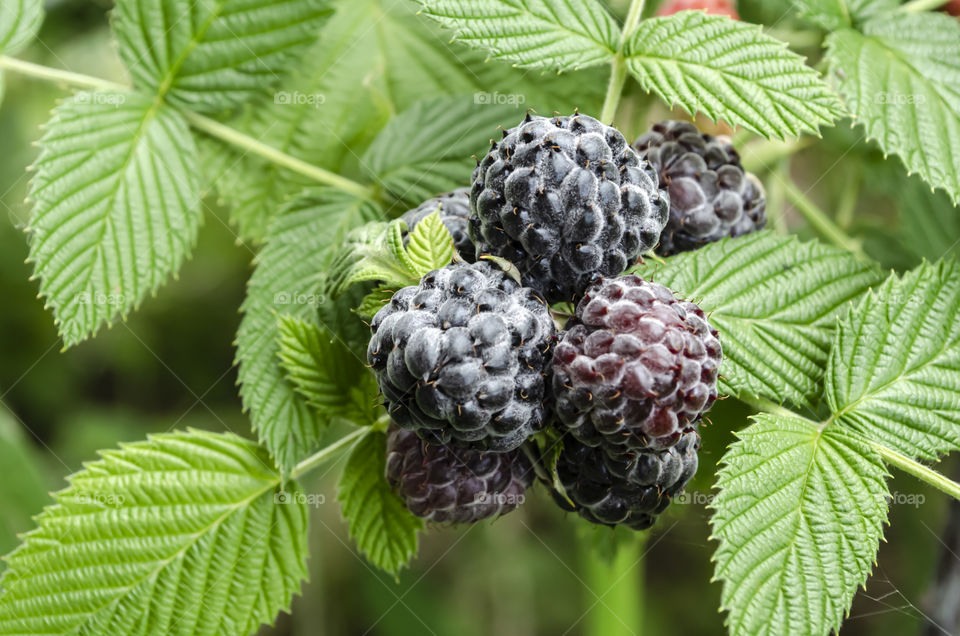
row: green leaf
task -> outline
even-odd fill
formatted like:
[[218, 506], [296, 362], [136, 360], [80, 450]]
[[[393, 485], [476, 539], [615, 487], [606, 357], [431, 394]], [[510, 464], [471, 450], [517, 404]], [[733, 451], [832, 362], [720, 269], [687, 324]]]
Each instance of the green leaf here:
[[615, 55], [619, 38], [619, 28], [613, 18], [600, 3], [592, 0], [420, 0], [424, 13], [449, 28], [456, 30], [455, 38], [470, 45], [488, 50], [493, 58], [507, 61], [522, 67], [554, 68], [564, 70], [589, 67], [607, 62]]
[[389, 223], [374, 222], [358, 228], [350, 232], [337, 251], [328, 271], [328, 290], [333, 297], [338, 297], [355, 283], [366, 281], [378, 281], [392, 286], [401, 287], [416, 283], [422, 275], [406, 250], [404, 242], [406, 224], [401, 219]]
[[739, 125], [769, 138], [782, 138], [808, 132], [816, 133], [819, 125], [832, 123], [843, 112], [840, 103], [816, 72], [805, 64], [803, 58], [790, 51], [786, 44], [764, 34], [759, 26], [699, 12], [684, 11], [668, 17], [644, 20], [625, 47], [628, 68], [645, 90], [654, 92], [671, 105], [679, 105], [691, 114], [701, 112], [714, 121], [721, 119], [732, 125]]
[[287, 378], [293, 385], [296, 391], [305, 398], [308, 404], [325, 417], [340, 417], [357, 424], [368, 424], [373, 422], [378, 393], [378, 389], [372, 375], [361, 360], [356, 358], [354, 354], [327, 329], [282, 313], [279, 317], [280, 345], [279, 356]]
[[21, 50], [35, 37], [41, 26], [44, 14], [42, 0], [5, 0], [0, 6], [0, 54], [14, 54]]
[[331, 12], [325, 0], [132, 0], [117, 3], [111, 24], [118, 40], [120, 53], [138, 88], [151, 91], [177, 105], [204, 112], [220, 111], [241, 105], [270, 85], [275, 84], [289, 64], [292, 53], [314, 41], [316, 32]]
[[799, 404], [807, 404], [819, 397], [836, 316], [846, 305], [883, 278], [876, 269], [858, 261], [848, 252], [814, 242], [802, 243], [794, 238], [777, 236], [768, 231], [737, 238], [722, 240], [697, 250], [670, 257], [663, 266], [651, 261], [634, 270], [640, 275], [671, 288], [679, 296], [696, 302], [708, 313], [710, 322], [720, 334], [724, 357], [721, 369], [721, 389], [726, 393], [736, 395], [742, 392], [781, 402], [786, 399]]
[[43, 465], [41, 458], [22, 431], [19, 423], [12, 418], [4, 405], [0, 402], [0, 464], [4, 469], [4, 477], [0, 482], [0, 499], [3, 503], [3, 514], [0, 518], [0, 552], [6, 553], [17, 545], [19, 534], [27, 531], [33, 526], [32, 517], [40, 511], [47, 498], [48, 488], [42, 469]]
[[422, 521], [411, 513], [397, 495], [393, 493], [385, 478], [385, 459], [386, 453], [385, 434], [374, 432], [361, 438], [352, 451], [340, 479], [337, 498], [341, 502], [343, 516], [348, 522], [350, 535], [356, 543], [358, 548], [372, 564], [395, 576], [418, 550], [418, 533], [423, 527]]
[[730, 613], [727, 621], [730, 635], [763, 634], [770, 636], [823, 636], [838, 629], [858, 587], [864, 584], [876, 557], [887, 509], [886, 471], [879, 456], [869, 445], [845, 429], [834, 426], [821, 427], [796, 417], [756, 415], [754, 423], [737, 434], [739, 439], [724, 456], [717, 482], [719, 493], [711, 506], [713, 537], [720, 542], [715, 555], [715, 577], [723, 581], [722, 606]]
[[944, 13], [899, 13], [867, 21], [862, 33], [848, 28], [829, 35], [827, 43], [831, 74], [850, 111], [864, 127], [867, 137], [876, 139], [884, 152], [900, 156], [908, 170], [916, 172], [931, 185], [945, 189], [955, 202], [960, 202], [960, 174], [956, 152], [960, 145], [960, 70], [955, 61], [960, 57], [960, 23]]
[[477, 103], [476, 97], [440, 97], [421, 101], [391, 121], [376, 138], [361, 161], [372, 177], [393, 196], [411, 208], [434, 196], [466, 184], [475, 162], [470, 156], [482, 156], [488, 150], [492, 138], [500, 135], [500, 127], [512, 127], [521, 122], [524, 116], [513, 105]]
[[794, 6], [799, 10], [802, 17], [826, 30], [831, 31], [861, 23], [871, 17], [884, 12], [897, 9], [901, 4], [899, 0], [792, 0]]
[[175, 110], [139, 93], [96, 92], [77, 94], [57, 107], [40, 142], [41, 150], [29, 196], [35, 203], [30, 224], [30, 259], [35, 265], [35, 275], [41, 279], [40, 291], [52, 308], [66, 347], [76, 344], [119, 315], [124, 317], [177, 270], [190, 252], [202, 220], [197, 172], [197, 152], [185, 121]]
[[277, 503], [281, 477], [273, 470], [270, 457], [254, 444], [233, 435], [192, 431], [163, 434], [107, 452], [69, 479], [69, 486], [55, 495], [56, 503], [37, 517], [37, 528], [25, 536], [23, 544], [9, 556], [0, 597], [0, 633], [175, 634], [248, 634], [272, 620], [279, 610], [288, 608], [306, 573], [308, 515], [302, 502]]
[[455, 249], [453, 239], [439, 215], [439, 210], [431, 213], [419, 222], [409, 236], [406, 251], [421, 277], [434, 270], [444, 267], [452, 262], [455, 254]]
[[914, 177], [906, 184], [901, 183], [897, 189], [897, 196], [902, 242], [917, 256], [932, 261], [936, 261], [943, 257], [960, 254], [960, 209], [954, 206], [948, 195], [942, 191], [932, 191], [929, 185]]
[[325, 426], [319, 414], [309, 407], [286, 380], [277, 356], [279, 349], [277, 312], [283, 312], [304, 320], [314, 319], [317, 314], [317, 303], [330, 302], [322, 294], [324, 274], [331, 250], [352, 227], [383, 214], [374, 204], [325, 188], [293, 202], [274, 220], [264, 247], [257, 258], [256, 268], [249, 282], [247, 297], [242, 306], [243, 315], [237, 337], [237, 358], [243, 403], [261, 440], [274, 456], [283, 470], [288, 471], [315, 447]]
[[840, 322], [831, 354], [826, 383], [828, 403], [837, 421], [913, 458], [934, 459], [939, 454], [960, 448], [960, 335], [960, 265], [955, 260], [935, 264], [925, 264], [899, 278], [893, 276], [877, 290], [871, 293]]
[[358, 315], [367, 319], [371, 318], [392, 299], [393, 294], [397, 291], [397, 287], [389, 285], [380, 285], [364, 297], [363, 301], [355, 310]]

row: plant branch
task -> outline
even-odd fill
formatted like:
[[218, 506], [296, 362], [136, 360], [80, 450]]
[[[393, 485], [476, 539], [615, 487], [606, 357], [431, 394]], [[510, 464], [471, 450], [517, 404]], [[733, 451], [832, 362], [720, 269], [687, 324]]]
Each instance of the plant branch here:
[[635, 534], [630, 541], [620, 545], [615, 554], [609, 562], [598, 555], [589, 542], [581, 542], [585, 583], [594, 594], [584, 599], [592, 605], [585, 618], [585, 633], [589, 636], [636, 636], [644, 633], [644, 595], [646, 545], [649, 534], [644, 532]]
[[740, 401], [750, 406], [759, 411], [767, 412], [776, 415], [811, 421], [811, 423], [816, 424], [807, 418], [771, 400], [749, 394], [742, 393], [736, 397]]
[[862, 248], [861, 242], [852, 238], [810, 199], [788, 178], [784, 178], [784, 193], [788, 201], [799, 211], [821, 236], [837, 246], [852, 252], [859, 258], [864, 260], [868, 259]]
[[612, 124], [619, 104], [626, 78], [627, 71], [625, 58], [623, 54], [624, 45], [633, 34], [639, 23], [646, 0], [632, 0], [630, 7], [621, 32], [617, 51], [610, 63], [611, 71], [607, 89], [600, 117], [601, 121], [606, 124]]
[[290, 479], [295, 479], [311, 471], [355, 442], [366, 435], [377, 431], [377, 427], [362, 427], [339, 439], [335, 442], [319, 450], [296, 465], [290, 474]]
[[903, 12], [922, 12], [937, 9], [942, 5], [946, 4], [947, 0], [912, 0], [900, 6], [899, 10]]
[[876, 442], [870, 441], [870, 444], [886, 462], [915, 477], [954, 498], [960, 501], [960, 484], [951, 480], [942, 474], [915, 460]]
[[[296, 158], [254, 138], [221, 123], [190, 111], [180, 110], [183, 117], [196, 129], [229, 144], [326, 185], [330, 186], [362, 198], [371, 198], [372, 190], [368, 187], [337, 174]], [[0, 56], [0, 68], [50, 82], [78, 88], [100, 90], [127, 91], [132, 90], [130, 86], [95, 77], [36, 64], [5, 56]]]

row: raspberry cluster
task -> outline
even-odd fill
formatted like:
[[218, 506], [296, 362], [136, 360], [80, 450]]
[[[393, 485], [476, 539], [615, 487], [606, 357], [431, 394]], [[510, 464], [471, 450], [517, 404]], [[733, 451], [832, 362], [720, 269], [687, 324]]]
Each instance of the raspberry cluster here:
[[[594, 523], [645, 530], [689, 481], [697, 469], [698, 422], [716, 399], [721, 345], [703, 310], [660, 285], [623, 273], [633, 261], [659, 244], [662, 251], [685, 249], [762, 226], [762, 193], [742, 171], [735, 151], [725, 142], [696, 132], [689, 124], [660, 124], [631, 147], [619, 132], [586, 115], [544, 118], [530, 115], [503, 136], [478, 163], [471, 186], [433, 198], [402, 216], [410, 230], [437, 209], [463, 259], [426, 274], [417, 284], [400, 289], [372, 320], [367, 358], [379, 384], [390, 419], [385, 479], [415, 515], [440, 524], [470, 523], [507, 513], [522, 503], [535, 469], [552, 490], [559, 505]], [[577, 303], [564, 332], [558, 332], [548, 302]], [[540, 453], [540, 442], [553, 439], [562, 444], [559, 454]], [[556, 466], [534, 466], [529, 458], [556, 457]], [[521, 447], [549, 426], [551, 434], [528, 447]]]
[[744, 171], [739, 155], [727, 138], [702, 134], [692, 123], [681, 121], [666, 121], [657, 124], [634, 142], [633, 146], [653, 167], [659, 176], [659, 185], [670, 192], [670, 214], [657, 251], [664, 256], [694, 249], [727, 236], [735, 237], [762, 229], [766, 223], [764, 187], [753, 174]]

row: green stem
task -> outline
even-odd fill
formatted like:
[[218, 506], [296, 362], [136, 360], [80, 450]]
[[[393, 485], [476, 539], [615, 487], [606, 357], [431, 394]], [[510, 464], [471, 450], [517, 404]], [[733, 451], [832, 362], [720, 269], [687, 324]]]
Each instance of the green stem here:
[[[368, 187], [332, 172], [298, 159], [252, 137], [216, 121], [184, 109], [181, 113], [194, 128], [234, 146], [321, 183], [333, 187], [362, 198], [372, 198], [372, 190]], [[44, 66], [0, 55], [0, 68], [39, 79], [64, 85], [87, 89], [125, 91], [131, 90], [130, 86], [95, 77]]]
[[786, 211], [786, 197], [784, 191], [784, 181], [781, 177], [781, 174], [785, 173], [788, 159], [781, 160], [779, 168], [773, 171], [768, 177], [766, 182], [767, 188], [767, 216], [771, 221], [774, 229], [778, 234], [785, 235], [789, 232], [786, 220], [785, 209]]
[[[593, 608], [585, 615], [585, 636], [618, 636], [625, 635], [638, 636], [643, 634], [644, 612], [644, 570], [645, 546], [648, 533], [637, 533], [636, 538], [628, 543], [621, 544], [612, 562], [608, 562], [598, 556], [591, 546], [583, 549], [582, 560], [586, 585], [593, 593], [584, 598]], [[590, 542], [580, 541], [581, 545], [589, 546]]]
[[739, 394], [737, 399], [759, 411], [767, 412], [776, 415], [806, 420], [807, 418], [778, 404], [772, 400], [748, 394]]
[[318, 451], [296, 465], [290, 474], [290, 479], [295, 479], [311, 471], [355, 442], [366, 435], [377, 430], [377, 427], [365, 427], [356, 430]]
[[773, 164], [784, 158], [789, 157], [812, 144], [814, 138], [805, 137], [788, 141], [770, 140], [760, 140], [742, 145], [740, 149], [742, 164], [745, 170], [756, 174], [761, 172]]
[[960, 483], [955, 482], [938, 472], [898, 452], [880, 444], [871, 441], [870, 444], [886, 462], [915, 477], [955, 499], [960, 500]]
[[922, 12], [937, 9], [943, 5], [946, 4], [947, 0], [912, 0], [902, 5], [899, 10], [905, 12]]
[[790, 179], [784, 177], [784, 192], [788, 201], [803, 214], [806, 219], [820, 235], [837, 246], [850, 251], [860, 258], [865, 260], [868, 258], [862, 249], [861, 242], [852, 238], [797, 187]]
[[601, 122], [612, 124], [616, 114], [626, 77], [627, 72], [625, 56], [623, 54], [624, 45], [636, 29], [641, 17], [645, 0], [632, 0], [630, 7], [621, 32], [618, 48], [611, 62], [611, 71], [607, 89], [600, 117]]
[[859, 195], [861, 182], [861, 174], [858, 165], [853, 165], [850, 169], [838, 204], [838, 208], [836, 218], [839, 226], [847, 230], [853, 225], [857, 201]]

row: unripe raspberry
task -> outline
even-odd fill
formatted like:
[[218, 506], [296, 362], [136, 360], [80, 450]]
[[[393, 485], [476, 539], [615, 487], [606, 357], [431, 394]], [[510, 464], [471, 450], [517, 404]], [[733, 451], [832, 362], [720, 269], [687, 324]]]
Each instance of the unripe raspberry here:
[[676, 299], [670, 289], [631, 274], [603, 281], [590, 289], [578, 305], [556, 350], [553, 361], [553, 387], [556, 416], [562, 426], [580, 441], [591, 446], [601, 445], [613, 455], [628, 449], [664, 449], [676, 443], [683, 432], [692, 428], [717, 397], [717, 381], [722, 352], [717, 332], [710, 326], [703, 311], [693, 303]]
[[368, 359], [384, 395], [389, 415], [399, 426], [416, 431], [425, 440], [444, 444], [453, 443], [478, 449], [504, 451], [516, 448], [530, 435], [544, 427], [545, 374], [556, 338], [554, 324], [546, 303], [532, 290], [521, 286], [489, 261], [483, 260], [473, 264], [458, 262], [427, 274], [418, 285], [400, 289], [372, 320]]
[[766, 223], [764, 187], [753, 174], [744, 171], [738, 154], [727, 138], [703, 134], [691, 123], [683, 121], [666, 121], [654, 125], [652, 129], [634, 142], [634, 147], [659, 173], [659, 185], [670, 192], [670, 216], [656, 252], [664, 256], [691, 250], [726, 237], [735, 237], [762, 229]]
[[471, 193], [470, 235], [478, 251], [505, 258], [519, 269], [524, 284], [539, 291], [548, 302], [571, 301], [602, 276], [619, 275], [643, 253], [656, 246], [667, 218], [670, 200], [657, 186], [657, 174], [632, 149], [619, 131], [585, 115], [546, 118], [529, 115], [523, 123], [505, 132], [503, 139], [494, 143], [474, 172]]
[[468, 262], [473, 262], [476, 258], [474, 246], [468, 235], [469, 202], [470, 188], [461, 188], [428, 200], [417, 207], [405, 213], [401, 218], [406, 222], [409, 231], [413, 231], [416, 225], [426, 217], [438, 210], [440, 218], [453, 238], [455, 248], [461, 257]]
[[689, 431], [683, 435], [675, 445], [665, 450], [649, 450], [628, 452], [614, 458], [602, 449], [588, 446], [569, 436], [564, 438], [564, 447], [558, 459], [557, 472], [569, 501], [555, 492], [554, 499], [565, 510], [574, 511], [593, 523], [612, 526], [621, 524], [635, 530], [645, 530], [654, 523], [655, 519], [683, 489], [696, 472], [698, 464], [699, 434], [695, 431]]
[[504, 453], [485, 452], [424, 442], [414, 433], [392, 425], [388, 431], [387, 444], [386, 478], [414, 515], [442, 524], [471, 523], [510, 512], [524, 501], [526, 489], [532, 484], [533, 473], [530, 463], [522, 451], [516, 450]]

